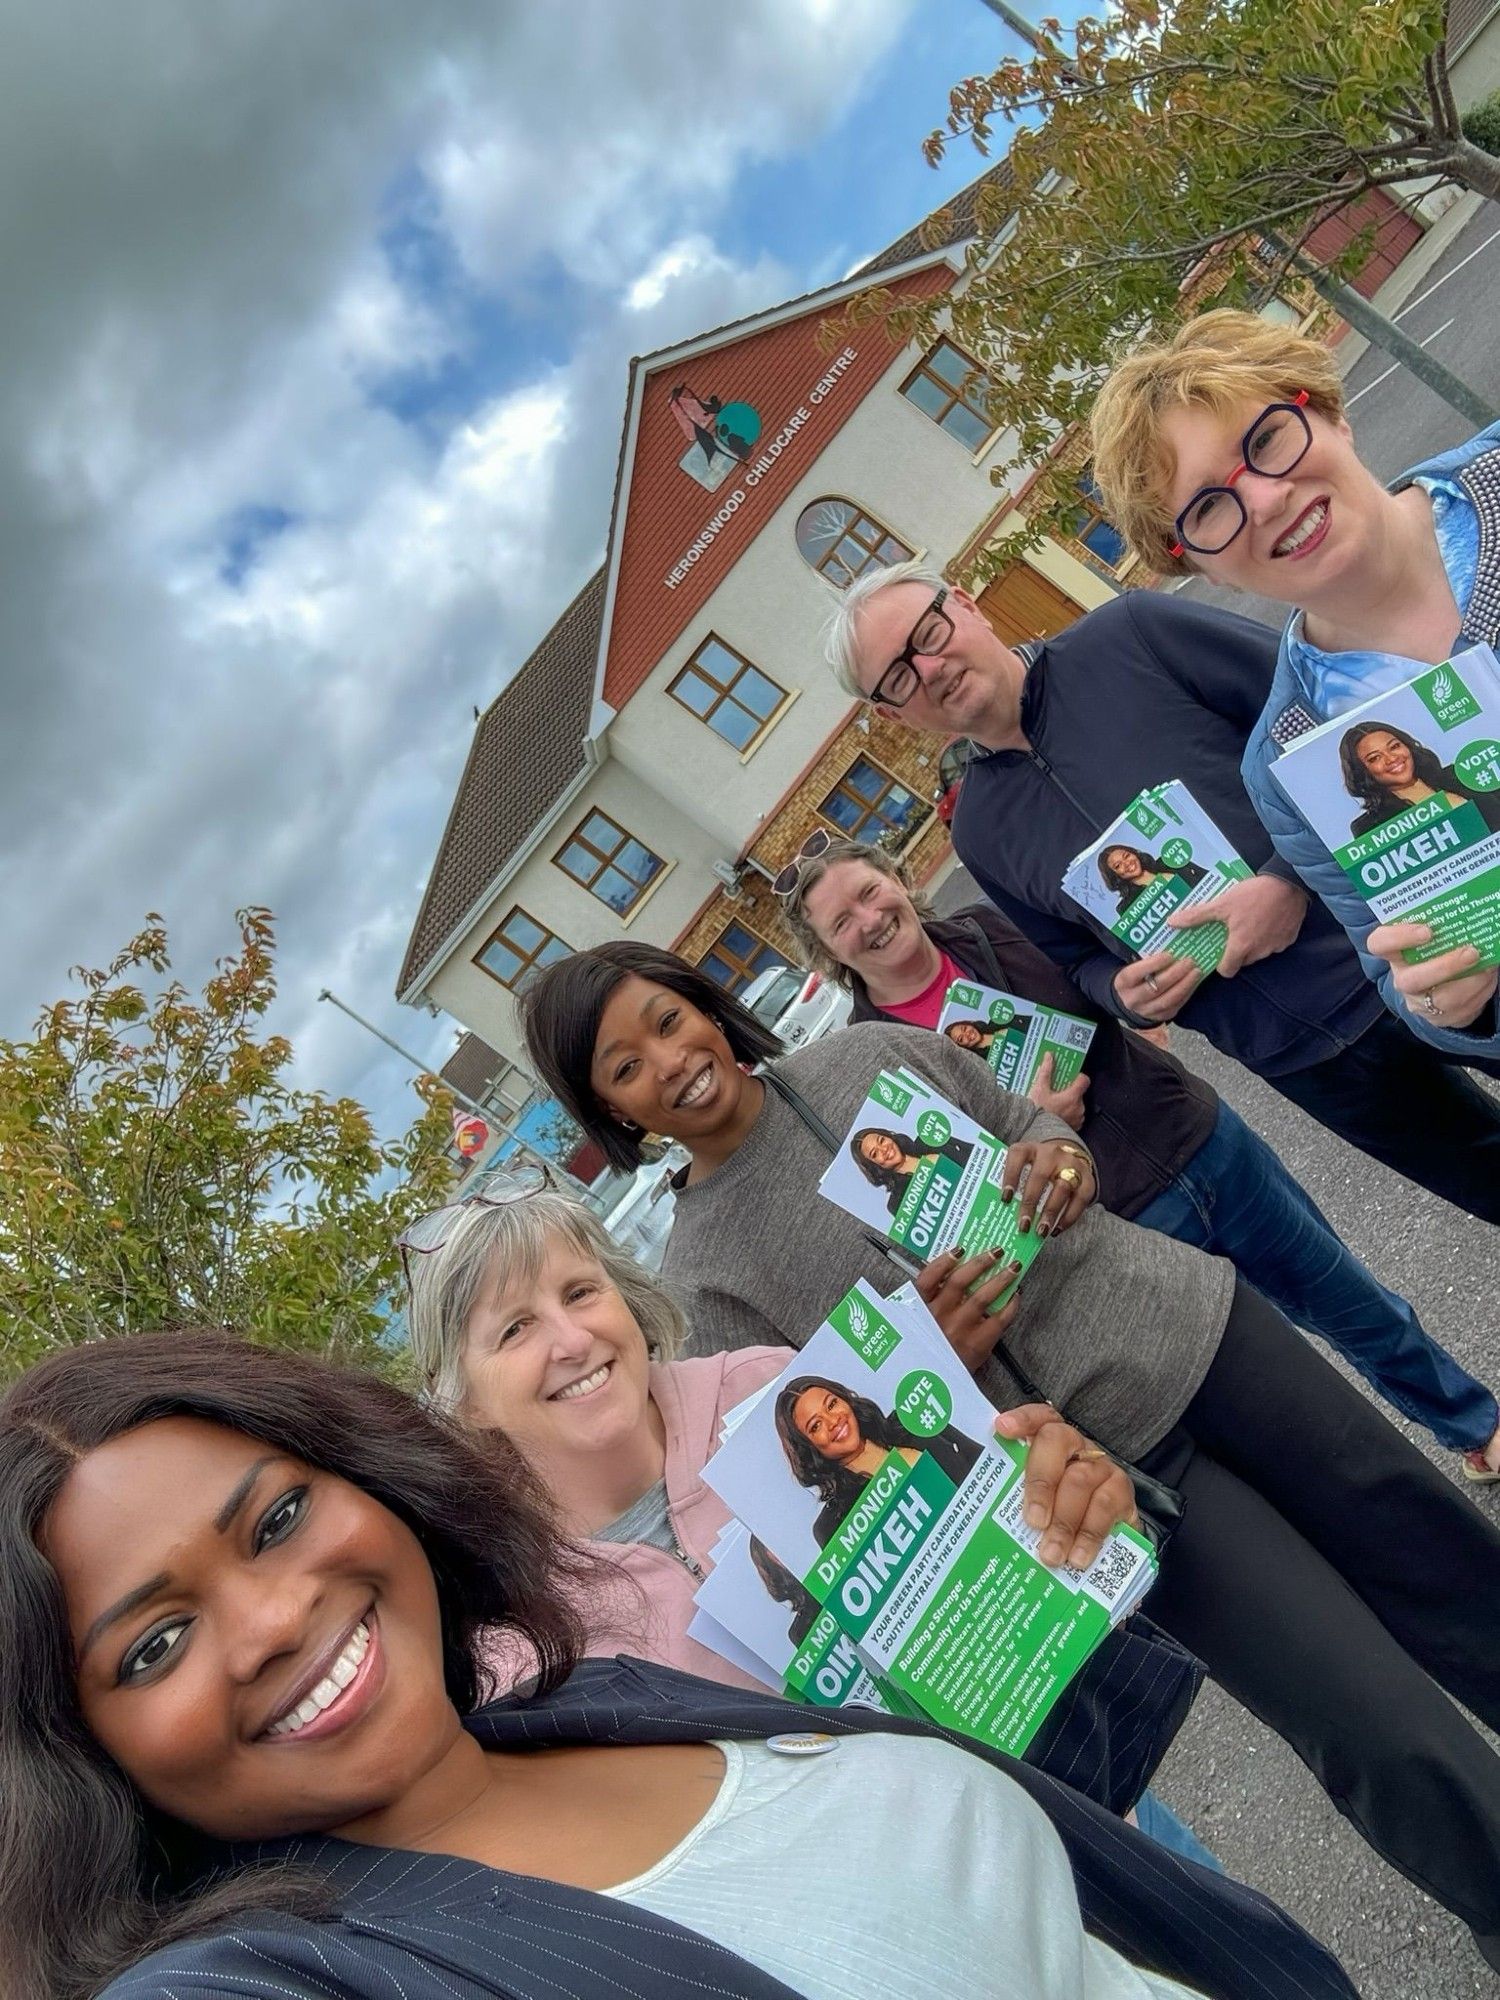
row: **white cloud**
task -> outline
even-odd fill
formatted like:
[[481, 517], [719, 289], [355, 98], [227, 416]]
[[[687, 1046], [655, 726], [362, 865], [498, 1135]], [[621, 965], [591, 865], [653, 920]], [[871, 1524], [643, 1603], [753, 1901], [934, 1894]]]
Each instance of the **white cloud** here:
[[[0, 835], [8, 861], [7, 950], [0, 976], [0, 1032], [19, 1032], [78, 960], [101, 962], [153, 906], [167, 914], [189, 979], [228, 944], [236, 904], [269, 902], [281, 919], [282, 1028], [296, 1039], [304, 1078], [367, 1093], [389, 1126], [411, 1109], [387, 1059], [314, 998], [325, 983], [427, 1055], [446, 1052], [450, 1030], [394, 1008], [393, 983], [473, 721], [597, 561], [607, 518], [628, 357], [798, 291], [806, 274], [726, 258], [713, 239], [723, 200], [746, 161], [775, 155], [839, 114], [913, 0], [755, 0], [712, 24], [688, 1], [577, 0], [567, 11], [444, 0], [413, 8], [393, 0], [252, 0], [206, 10], [194, 0], [138, 0], [127, 10], [54, 0], [11, 45], [0, 84], [0, 250], [7, 273], [7, 368], [0, 382], [8, 583], [0, 608], [6, 728], [0, 735]], [[494, 287], [526, 322], [551, 269], [568, 273], [577, 320], [444, 437], [404, 424], [371, 390], [397, 369], [439, 377], [470, 335], [448, 299], [416, 293], [386, 265], [379, 236], [411, 186], [423, 187], [467, 284]], [[223, 578], [226, 524], [259, 507], [287, 517], [250, 552], [238, 587]]]

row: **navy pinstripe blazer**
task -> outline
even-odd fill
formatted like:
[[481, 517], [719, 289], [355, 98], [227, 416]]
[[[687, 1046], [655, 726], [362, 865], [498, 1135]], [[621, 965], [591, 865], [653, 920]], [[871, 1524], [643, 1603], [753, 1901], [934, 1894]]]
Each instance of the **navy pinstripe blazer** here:
[[[722, 1947], [655, 1915], [594, 1894], [445, 1857], [311, 1838], [249, 1848], [238, 1859], [316, 1867], [332, 1885], [335, 1914], [319, 1922], [256, 1914], [217, 1936], [168, 1947], [109, 1985], [104, 2000], [606, 2000], [797, 2000], [789, 1988]], [[1069, 1852], [1085, 1926], [1131, 1959], [1218, 2000], [1358, 2000], [1335, 1960], [1260, 1894], [1178, 1858], [1041, 1770], [965, 1745], [1006, 1771], [1047, 1811]], [[824, 1712], [623, 1658], [585, 1663], [555, 1694], [532, 1702], [502, 1701], [477, 1712], [465, 1724], [485, 1745], [513, 1750], [560, 1744], [647, 1744], [764, 1737], [789, 1728], [931, 1734], [921, 1723], [859, 1710]], [[879, 1838], [879, 1816], [872, 1816], [868, 1838]]]

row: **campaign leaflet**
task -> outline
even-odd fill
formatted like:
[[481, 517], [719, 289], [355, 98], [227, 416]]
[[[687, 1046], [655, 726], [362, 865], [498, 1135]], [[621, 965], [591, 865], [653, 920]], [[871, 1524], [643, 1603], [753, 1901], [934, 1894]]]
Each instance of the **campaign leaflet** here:
[[787, 1697], [821, 1707], [860, 1706], [901, 1712], [910, 1705], [891, 1701], [864, 1664], [852, 1640], [797, 1579], [760, 1543], [753, 1550], [751, 1533], [738, 1521], [730, 1523], [714, 1552], [713, 1567], [695, 1594], [696, 1611], [688, 1634]]
[[[1088, 1570], [1050, 1569], [1035, 1559], [1038, 1536], [1021, 1517], [1025, 1446], [993, 1436], [994, 1413], [925, 1311], [901, 1310], [861, 1282], [846, 1296], [706, 1466], [703, 1478], [824, 1610], [786, 1669], [787, 1685], [813, 1689], [842, 1632], [874, 1678], [931, 1719], [1015, 1755], [1026, 1749], [1067, 1684], [1114, 1625], [1135, 1607], [1155, 1577], [1155, 1559], [1148, 1543], [1131, 1529], [1116, 1530]], [[737, 1613], [720, 1608], [714, 1615], [736, 1627]]]
[[1406, 951], [1406, 960], [1416, 963], [1467, 943], [1478, 947], [1482, 967], [1500, 963], [1500, 662], [1486, 645], [1466, 652], [1292, 740], [1272, 766], [1273, 774], [1380, 922], [1411, 920], [1432, 926], [1432, 942]]
[[1063, 1091], [1079, 1075], [1095, 1029], [1089, 1021], [966, 979], [948, 986], [937, 1030], [958, 1045], [981, 1055], [989, 1064], [1001, 1088], [1026, 1096], [1048, 1054], [1054, 1059], [1050, 1088]]
[[1142, 791], [1098, 839], [1074, 858], [1063, 875], [1062, 887], [1073, 900], [1139, 958], [1163, 951], [1193, 960], [1206, 975], [1218, 966], [1228, 941], [1224, 925], [1215, 921], [1179, 931], [1167, 922], [1174, 913], [1213, 899], [1235, 881], [1249, 878], [1253, 872], [1181, 782], [1174, 780]]
[[1035, 1232], [1018, 1232], [1018, 1201], [1003, 1202], [999, 1193], [1007, 1146], [908, 1071], [882, 1071], [875, 1078], [844, 1142], [820, 1180], [818, 1191], [922, 1265], [955, 1244], [969, 1256], [996, 1246], [1025, 1273], [1045, 1240]]

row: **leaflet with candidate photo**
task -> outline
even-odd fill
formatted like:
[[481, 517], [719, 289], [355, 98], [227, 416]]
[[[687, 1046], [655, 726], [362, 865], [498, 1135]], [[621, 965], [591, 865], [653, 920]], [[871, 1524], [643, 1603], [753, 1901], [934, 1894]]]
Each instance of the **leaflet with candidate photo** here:
[[1026, 1096], [1049, 1054], [1053, 1062], [1049, 1088], [1061, 1092], [1080, 1074], [1095, 1026], [1084, 1019], [967, 979], [948, 986], [937, 1030], [956, 1044], [984, 1057], [1002, 1088]]
[[969, 1255], [998, 1246], [1024, 1273], [1044, 1241], [1035, 1231], [1018, 1231], [1018, 1202], [1002, 1200], [1000, 1189], [1007, 1147], [932, 1088], [921, 1089], [909, 1072], [882, 1071], [877, 1075], [843, 1143], [818, 1185], [821, 1193], [922, 1265], [954, 1245]]
[[[1087, 1571], [1045, 1567], [1035, 1556], [1039, 1537], [1022, 1519], [1024, 1446], [993, 1436], [994, 1413], [924, 1309], [897, 1309], [861, 1282], [849, 1293], [705, 1468], [704, 1479], [828, 1616], [812, 1626], [786, 1670], [788, 1685], [812, 1686], [838, 1630], [852, 1639], [872, 1676], [934, 1720], [1015, 1754], [1025, 1750], [1067, 1684], [1116, 1622], [1136, 1606], [1155, 1575], [1150, 1545], [1131, 1529], [1116, 1530]], [[712, 1614], [732, 1630], [746, 1627], [717, 1591]]]
[[1140, 793], [1099, 838], [1072, 860], [1061, 881], [1067, 895], [1139, 958], [1162, 952], [1191, 959], [1206, 975], [1219, 965], [1228, 940], [1224, 924], [1214, 921], [1179, 930], [1167, 921], [1176, 912], [1197, 907], [1253, 873], [1185, 785], [1173, 779]]
[[1432, 942], [1404, 953], [1414, 963], [1469, 943], [1479, 949], [1479, 966], [1500, 964], [1500, 663], [1488, 646], [1477, 647], [1370, 700], [1286, 745], [1271, 772], [1380, 922], [1417, 921], [1432, 926]]

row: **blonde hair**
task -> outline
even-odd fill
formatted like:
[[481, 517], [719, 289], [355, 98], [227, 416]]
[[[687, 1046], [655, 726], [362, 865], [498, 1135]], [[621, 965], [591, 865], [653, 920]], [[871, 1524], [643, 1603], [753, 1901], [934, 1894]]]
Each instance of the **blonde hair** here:
[[815, 859], [804, 863], [796, 887], [781, 905], [783, 921], [796, 939], [810, 966], [848, 991], [854, 984], [854, 972], [833, 955], [814, 927], [805, 909], [807, 893], [833, 868], [848, 862], [865, 862], [877, 872], [896, 883], [906, 892], [921, 920], [933, 915], [931, 904], [913, 886], [903, 864], [879, 845], [835, 838]]
[[1159, 572], [1192, 575], [1190, 561], [1167, 554], [1175, 536], [1174, 513], [1166, 497], [1176, 464], [1162, 434], [1161, 419], [1169, 410], [1203, 408], [1226, 420], [1252, 404], [1257, 409], [1307, 392], [1309, 410], [1334, 421], [1343, 416], [1342, 384], [1331, 353], [1323, 343], [1248, 312], [1219, 308], [1187, 322], [1166, 340], [1137, 349], [1118, 363], [1101, 390], [1090, 417], [1094, 479], [1108, 516], [1136, 555]]
[[443, 1212], [441, 1248], [408, 1252], [409, 1287], [408, 1328], [411, 1349], [426, 1397], [437, 1408], [462, 1420], [466, 1396], [464, 1358], [467, 1323], [485, 1289], [525, 1282], [534, 1277], [557, 1237], [596, 1260], [630, 1311], [654, 1359], [671, 1360], [683, 1343], [687, 1326], [682, 1312], [660, 1284], [609, 1237], [595, 1216], [579, 1202], [555, 1190], [545, 1189], [499, 1205], [469, 1200]]

